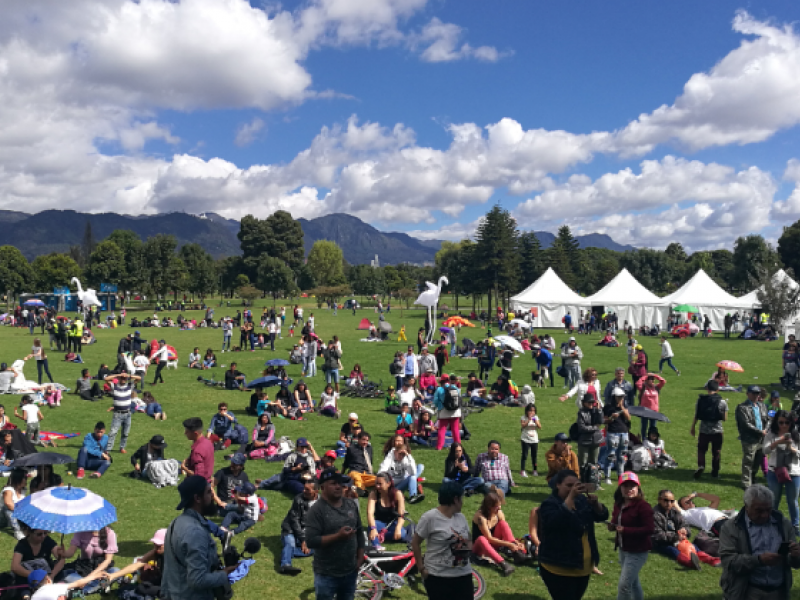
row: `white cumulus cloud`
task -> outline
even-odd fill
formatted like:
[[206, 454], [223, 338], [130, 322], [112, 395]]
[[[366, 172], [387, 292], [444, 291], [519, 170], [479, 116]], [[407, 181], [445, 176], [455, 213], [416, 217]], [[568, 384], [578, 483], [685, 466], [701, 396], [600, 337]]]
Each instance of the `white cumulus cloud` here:
[[265, 122], [260, 118], [256, 117], [251, 121], [240, 126], [237, 130], [234, 142], [238, 147], [244, 147], [253, 143], [265, 126]]

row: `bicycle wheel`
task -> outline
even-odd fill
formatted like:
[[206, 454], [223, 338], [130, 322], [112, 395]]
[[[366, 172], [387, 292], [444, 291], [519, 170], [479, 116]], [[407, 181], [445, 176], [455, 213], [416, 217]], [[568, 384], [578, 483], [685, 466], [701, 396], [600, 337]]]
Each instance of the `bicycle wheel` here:
[[482, 575], [473, 569], [472, 574], [474, 593], [473, 600], [478, 600], [482, 598], [486, 592], [486, 583]]
[[384, 585], [381, 577], [373, 568], [367, 568], [359, 575], [356, 588], [355, 597], [364, 600], [381, 600], [384, 590]]

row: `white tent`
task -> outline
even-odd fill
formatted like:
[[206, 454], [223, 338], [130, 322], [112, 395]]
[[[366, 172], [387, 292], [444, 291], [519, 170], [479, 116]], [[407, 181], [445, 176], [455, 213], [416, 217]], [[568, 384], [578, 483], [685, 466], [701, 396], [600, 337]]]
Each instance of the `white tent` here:
[[717, 330], [724, 329], [724, 318], [727, 313], [752, 309], [753, 305], [742, 299], [733, 296], [724, 290], [701, 269], [679, 289], [661, 300], [668, 309], [683, 304], [688, 304], [698, 309], [700, 315], [708, 315], [712, 329]]
[[[781, 268], [772, 277], [773, 284], [777, 284], [786, 282], [791, 289], [797, 289], [798, 283], [794, 280]], [[758, 293], [761, 289], [756, 289], [738, 299], [746, 304], [748, 308], [758, 309], [762, 306], [758, 298]], [[784, 339], [788, 341], [788, 335], [793, 334], [797, 335], [798, 325], [800, 322], [800, 314], [796, 314], [790, 318], [784, 327]]]
[[544, 274], [526, 289], [509, 300], [514, 311], [536, 309], [539, 316], [533, 321], [537, 327], [552, 328], [562, 327], [562, 319], [569, 311], [572, 315], [576, 326], [580, 311], [590, 306], [586, 299], [580, 296], [568, 287], [559, 277], [551, 267]]
[[604, 312], [614, 312], [617, 316], [621, 330], [626, 320], [631, 327], [637, 328], [643, 325], [651, 326], [655, 324], [665, 325], [668, 311], [660, 298], [648, 290], [624, 268], [601, 290], [586, 299], [592, 307], [603, 307]]

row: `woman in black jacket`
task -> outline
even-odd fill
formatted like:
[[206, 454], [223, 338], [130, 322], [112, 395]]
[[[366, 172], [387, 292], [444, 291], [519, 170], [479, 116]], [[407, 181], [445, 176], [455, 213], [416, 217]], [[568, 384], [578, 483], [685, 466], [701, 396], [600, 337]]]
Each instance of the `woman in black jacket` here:
[[585, 487], [572, 470], [562, 470], [554, 476], [550, 482], [553, 492], [542, 504], [539, 510], [539, 521], [538, 534], [541, 544], [539, 548], [540, 574], [553, 600], [580, 600], [586, 591], [593, 568], [600, 560], [593, 524], [609, 520], [609, 511], [594, 494], [585, 494]]
[[471, 496], [477, 489], [483, 486], [484, 480], [480, 477], [474, 476], [473, 469], [473, 465], [466, 451], [461, 443], [456, 442], [451, 445], [450, 450], [445, 462], [445, 474], [443, 482], [452, 481], [458, 482], [464, 489], [467, 496]]

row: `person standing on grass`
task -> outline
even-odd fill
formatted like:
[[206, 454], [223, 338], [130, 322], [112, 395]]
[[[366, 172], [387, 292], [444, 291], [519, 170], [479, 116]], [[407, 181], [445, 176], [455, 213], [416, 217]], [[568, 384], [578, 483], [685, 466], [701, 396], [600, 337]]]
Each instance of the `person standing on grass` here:
[[[412, 541], [412, 548], [425, 588], [429, 600], [440, 600], [445, 597], [451, 600], [471, 600], [474, 596], [474, 589], [470, 556], [472, 546], [468, 522], [461, 512], [463, 504], [464, 488], [454, 481], [446, 481], [440, 486], [438, 494], [439, 506], [424, 513], [418, 522]], [[422, 542], [426, 543], [426, 551], [423, 558]]]
[[323, 354], [324, 358], [325, 373], [327, 385], [333, 383], [337, 394], [339, 393], [339, 382], [340, 378], [339, 365], [339, 360], [342, 355], [341, 351], [333, 340], [329, 340], [328, 345]]
[[437, 417], [438, 435], [437, 450], [441, 450], [444, 447], [447, 428], [451, 430], [453, 442], [461, 442], [460, 428], [461, 406], [460, 390], [456, 384], [458, 380], [456, 376], [452, 375], [447, 383], [438, 388], [434, 395], [433, 403], [439, 412]]
[[617, 600], [642, 600], [644, 596], [639, 575], [646, 562], [652, 547], [652, 536], [655, 530], [653, 509], [645, 500], [638, 477], [634, 472], [625, 472], [619, 476], [619, 485], [614, 494], [615, 507], [607, 530], [616, 533], [615, 548], [619, 550], [621, 572], [618, 587]]
[[[666, 383], [665, 379], [659, 375], [650, 373], [640, 378], [637, 382], [636, 387], [640, 390], [639, 399], [639, 405], [659, 413], [660, 403], [660, 398], [659, 393]], [[656, 420], [642, 417], [641, 420], [641, 438], [643, 442], [646, 438], [650, 429], [656, 427]]]
[[31, 353], [23, 359], [26, 361], [31, 358], [35, 358], [37, 367], [38, 379], [39, 386], [42, 384], [43, 371], [46, 373], [51, 383], [53, 383], [53, 379], [49, 369], [47, 356], [43, 347], [42, 346], [40, 338], [36, 337], [33, 341]]
[[140, 378], [123, 372], [118, 375], [110, 375], [104, 380], [112, 386], [113, 404], [106, 412], [113, 412], [112, 424], [109, 436], [109, 441], [107, 451], [113, 450], [117, 434], [122, 426], [122, 437], [120, 443], [120, 453], [127, 454], [126, 447], [131, 427], [132, 393], [136, 382]]
[[738, 405], [734, 412], [742, 448], [741, 485], [745, 489], [751, 486], [756, 473], [763, 462], [763, 440], [768, 429], [767, 422], [768, 417], [766, 408], [760, 400], [761, 388], [756, 385], [750, 385], [747, 391], [747, 401]]
[[798, 494], [800, 494], [800, 434], [791, 413], [781, 410], [774, 415], [764, 441], [764, 452], [768, 458], [769, 469], [767, 475], [767, 483], [775, 498], [773, 509], [779, 510], [781, 495], [785, 491], [789, 516], [796, 535], [800, 529], [800, 511], [798, 507]]
[[192, 442], [190, 454], [181, 464], [181, 473], [187, 476], [198, 475], [204, 478], [208, 481], [212, 481], [214, 474], [214, 448], [213, 444], [203, 433], [203, 424], [200, 418], [195, 417], [187, 419], [183, 422], [185, 437]]
[[661, 335], [661, 356], [659, 364], [659, 374], [662, 374], [663, 370], [663, 364], [666, 362], [670, 368], [671, 368], [680, 376], [680, 372], [674, 365], [672, 361], [674, 357], [674, 353], [671, 348], [670, 344], [667, 340], [666, 335]]
[[604, 420], [606, 424], [606, 432], [605, 457], [600, 457], [600, 465], [605, 467], [607, 485], [612, 485], [610, 477], [612, 466], [610, 459], [614, 460], [618, 475], [624, 472], [625, 456], [625, 451], [628, 444], [631, 421], [630, 416], [625, 405], [625, 393], [622, 388], [614, 388], [611, 401], [603, 409]]
[[279, 573], [286, 575], [295, 576], [301, 573], [302, 569], [293, 566], [291, 561], [295, 558], [301, 558], [313, 555], [313, 551], [307, 546], [306, 537], [306, 516], [311, 507], [318, 502], [317, 481], [311, 473], [306, 473], [301, 476], [301, 480], [304, 486], [302, 493], [295, 496], [289, 511], [281, 524], [281, 538], [282, 544], [281, 561]]
[[358, 501], [350, 498], [343, 498], [343, 485], [350, 485], [350, 480], [334, 469], [327, 469], [319, 475], [319, 483], [321, 490], [321, 497], [308, 511], [305, 516], [306, 530], [306, 543], [308, 548], [314, 550], [313, 563], [315, 596], [317, 600], [352, 600], [355, 596], [358, 572], [364, 560], [365, 538]]
[[540, 377], [540, 381], [544, 382], [545, 379], [549, 376], [551, 387], [554, 387], [554, 380], [552, 364], [552, 355], [548, 349], [535, 346], [535, 352], [534, 354], [539, 371]]
[[538, 469], [537, 460], [539, 439], [538, 432], [541, 428], [541, 423], [536, 413], [536, 408], [535, 404], [529, 404], [525, 406], [524, 414], [521, 418], [521, 449], [522, 451], [520, 475], [524, 478], [528, 477], [525, 468], [528, 453], [530, 452], [534, 478], [538, 476]]
[[712, 455], [712, 477], [718, 478], [721, 464], [721, 452], [723, 444], [723, 422], [727, 421], [729, 407], [726, 400], [721, 397], [718, 392], [719, 386], [718, 382], [712, 379], [707, 382], [706, 386], [707, 394], [700, 395], [696, 403], [695, 416], [690, 432], [693, 438], [696, 432], [696, 423], [700, 421], [700, 430], [698, 440], [698, 468], [695, 472], [694, 478], [699, 479], [705, 470], [706, 462], [706, 454], [710, 444]]
[[608, 382], [605, 387], [603, 395], [605, 404], [616, 404], [616, 400], [613, 398], [614, 390], [618, 388], [624, 392], [625, 398], [625, 406], [630, 407], [634, 406], [635, 388], [630, 382], [625, 379], [626, 370], [622, 367], [617, 367], [615, 371], [615, 375], [614, 379]]
[[581, 375], [581, 361], [583, 357], [582, 351], [577, 344], [575, 337], [570, 337], [568, 343], [562, 347], [561, 356], [566, 373], [565, 386], [568, 390], [572, 388], [580, 381]]

